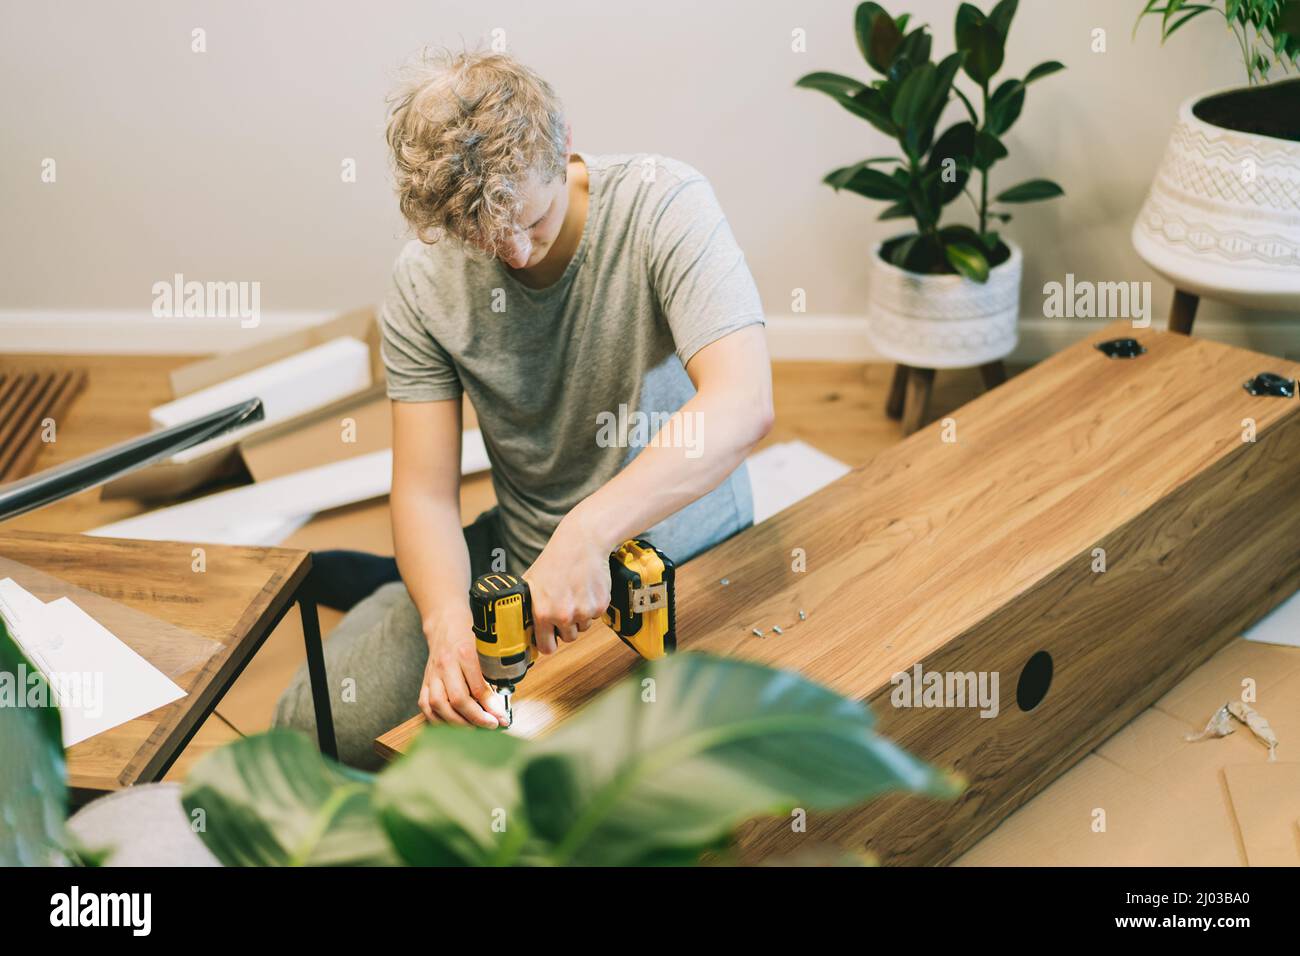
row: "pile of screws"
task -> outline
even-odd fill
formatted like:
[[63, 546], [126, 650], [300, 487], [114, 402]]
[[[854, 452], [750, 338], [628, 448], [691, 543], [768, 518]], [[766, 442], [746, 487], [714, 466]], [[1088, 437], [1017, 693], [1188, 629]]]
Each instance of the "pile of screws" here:
[[[751, 633], [760, 638], [765, 636], [765, 631], [757, 627], [751, 628]], [[782, 635], [785, 633], [783, 628], [779, 625], [772, 625], [771, 631], [777, 635]], [[807, 615], [803, 609], [799, 609], [798, 613], [800, 621], [807, 621]]]

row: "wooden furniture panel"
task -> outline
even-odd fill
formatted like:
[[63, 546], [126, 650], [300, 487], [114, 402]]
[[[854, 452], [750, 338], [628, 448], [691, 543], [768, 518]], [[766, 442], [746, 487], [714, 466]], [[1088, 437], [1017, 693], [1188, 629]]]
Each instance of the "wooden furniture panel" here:
[[69, 787], [90, 791], [111, 790], [156, 777], [167, 759], [196, 729], [222, 689], [246, 663], [287, 606], [311, 566], [308, 552], [285, 549], [203, 545], [206, 571], [194, 571], [193, 544], [15, 531], [0, 533], [0, 555], [218, 643], [220, 650], [176, 679], [188, 696], [73, 746], [67, 753]]
[[[966, 774], [971, 786], [960, 799], [946, 803], [893, 795], [852, 812], [810, 819], [808, 836], [872, 851], [885, 862], [939, 863], [953, 858], [1300, 584], [1300, 402], [1249, 395], [1241, 384], [1263, 370], [1297, 376], [1296, 363], [1118, 321], [948, 415], [956, 431], [937, 421], [812, 497], [684, 565], [678, 570], [678, 631], [682, 648], [739, 656], [797, 670], [846, 694], [872, 703], [883, 732], [923, 757]], [[607, 631], [592, 634], [535, 667], [516, 695], [516, 734], [539, 734], [631, 669], [636, 661]], [[981, 719], [976, 709], [892, 707], [890, 677], [920, 663], [925, 671], [998, 672], [999, 716]], [[1016, 706], [1016, 685], [1027, 659], [1040, 650], [1053, 656], [1054, 677], [1043, 703], [1027, 714]], [[741, 841], [753, 859], [794, 847], [786, 820], [751, 823]], [[1131, 336], [1148, 348], [1139, 358], [1111, 360], [1092, 346], [1101, 340]], [[380, 752], [399, 752], [419, 728], [419, 718], [380, 738]], [[1094, 548], [1105, 548], [1106, 572], [1093, 571]], [[1243, 442], [1244, 420], [1255, 420], [1256, 442]], [[806, 554], [806, 571], [793, 570], [796, 548]]]

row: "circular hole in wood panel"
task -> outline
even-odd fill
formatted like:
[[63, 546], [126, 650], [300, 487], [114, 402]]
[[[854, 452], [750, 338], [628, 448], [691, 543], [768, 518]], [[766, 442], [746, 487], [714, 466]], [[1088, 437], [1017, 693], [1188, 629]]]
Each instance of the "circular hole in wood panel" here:
[[1045, 651], [1039, 651], [1030, 657], [1023, 668], [1018, 681], [1016, 693], [1017, 704], [1022, 711], [1031, 711], [1040, 704], [1047, 694], [1053, 675], [1053, 662], [1050, 654]]

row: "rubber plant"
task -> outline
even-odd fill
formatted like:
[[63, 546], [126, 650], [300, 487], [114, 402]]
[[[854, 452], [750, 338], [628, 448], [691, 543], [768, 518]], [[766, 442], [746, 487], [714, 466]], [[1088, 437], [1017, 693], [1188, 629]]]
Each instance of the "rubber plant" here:
[[1287, 73], [1290, 67], [1300, 66], [1300, 0], [1211, 0], [1202, 4], [1181, 0], [1146, 0], [1134, 28], [1134, 33], [1145, 18], [1159, 17], [1162, 43], [1188, 22], [1207, 12], [1214, 12], [1223, 18], [1239, 47], [1250, 85], [1255, 85], [1268, 79], [1272, 64], [1277, 63]]
[[57, 707], [51, 702], [49, 686], [40, 673], [25, 657], [0, 618], [0, 866], [47, 865], [61, 857], [75, 860], [75, 854], [63, 833], [68, 804], [60, 719]]
[[201, 810], [207, 822], [200, 836], [225, 865], [347, 864], [470, 865], [629, 865], [697, 863], [707, 851], [725, 851], [737, 826], [748, 819], [797, 807], [813, 810], [844, 808], [891, 789], [950, 797], [961, 785], [872, 732], [870, 710], [796, 675], [737, 660], [686, 653], [652, 663], [605, 692], [548, 735], [534, 742], [489, 730], [440, 725], [425, 728], [408, 753], [375, 775], [344, 769], [322, 757], [304, 735], [282, 730], [244, 739], [210, 754], [192, 769], [182, 799], [192, 818]]
[[[993, 205], [1039, 201], [1064, 194], [1060, 186], [1046, 179], [1032, 179], [989, 197], [989, 170], [1009, 153], [1002, 139], [1021, 114], [1028, 85], [1065, 67], [1052, 60], [1034, 67], [1022, 78], [992, 84], [1002, 65], [1008, 33], [1018, 0], [1001, 0], [987, 16], [972, 4], [962, 3], [955, 18], [956, 51], [936, 63], [931, 60], [932, 39], [926, 25], [909, 30], [910, 15], [890, 16], [879, 3], [863, 2], [855, 10], [854, 32], [859, 51], [878, 78], [865, 82], [835, 72], [813, 72], [798, 79], [796, 86], [820, 91], [897, 142], [902, 155], [872, 157], [832, 171], [823, 180], [832, 187], [889, 203], [879, 219], [911, 218], [916, 230], [883, 244], [881, 256], [897, 267], [920, 274], [959, 274], [981, 284], [987, 281], [990, 269], [1009, 258], [1010, 251], [990, 222], [1010, 222], [1011, 215]], [[964, 193], [973, 204], [977, 225], [943, 224], [943, 209]], [[968, 116], [937, 133], [939, 123], [954, 94], [964, 106]], [[980, 109], [955, 84], [961, 72], [975, 85]], [[980, 176], [978, 199], [968, 189], [972, 173]]]

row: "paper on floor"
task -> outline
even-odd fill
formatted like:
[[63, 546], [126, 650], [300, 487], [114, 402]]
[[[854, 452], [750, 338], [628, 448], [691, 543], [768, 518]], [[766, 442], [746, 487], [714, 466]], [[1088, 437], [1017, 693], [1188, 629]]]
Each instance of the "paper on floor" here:
[[[281, 543], [316, 513], [388, 495], [391, 489], [392, 453], [390, 448], [256, 483], [151, 512], [94, 529], [91, 535], [156, 540], [176, 540], [208, 543], [271, 546]], [[480, 430], [467, 430], [462, 436], [462, 475], [485, 470], [490, 466]]]
[[754, 524], [763, 521], [817, 491], [851, 471], [848, 465], [801, 441], [795, 440], [771, 445], [750, 456], [747, 460], [753, 495]]
[[1254, 625], [1243, 633], [1243, 637], [1250, 641], [1296, 647], [1300, 647], [1300, 590], [1280, 604]]
[[45, 604], [11, 578], [0, 579], [0, 612], [16, 642], [45, 677], [59, 706], [64, 747], [69, 747], [92, 736], [136, 718], [186, 695], [182, 689], [66, 596]]

